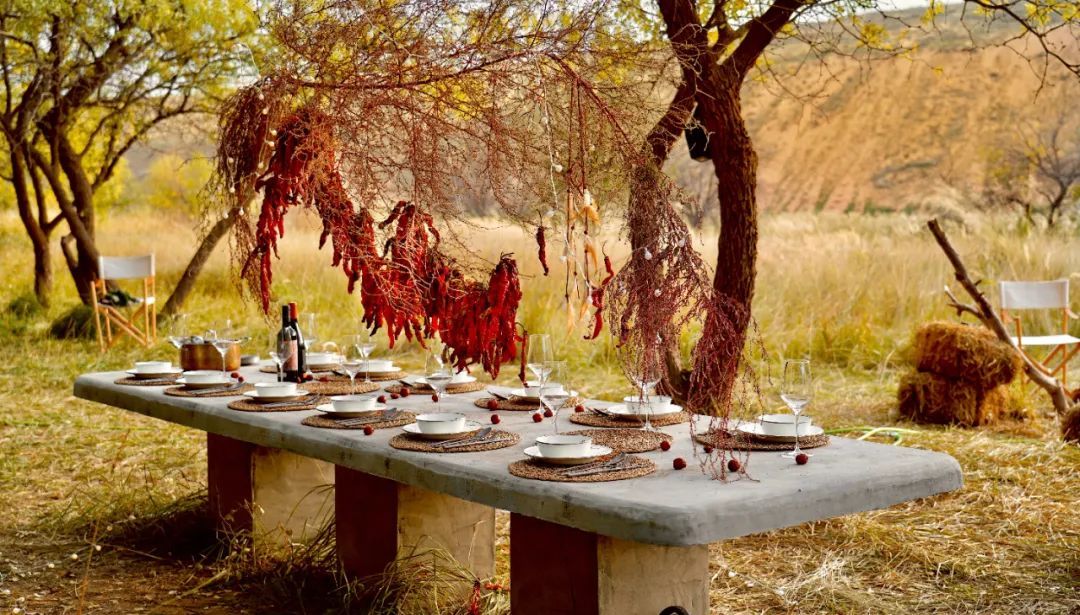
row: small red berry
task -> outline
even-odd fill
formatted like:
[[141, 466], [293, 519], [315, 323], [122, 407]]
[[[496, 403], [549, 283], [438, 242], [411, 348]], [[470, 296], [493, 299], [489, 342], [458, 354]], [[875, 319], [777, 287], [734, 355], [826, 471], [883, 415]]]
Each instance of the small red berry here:
[[685, 460], [680, 457], [673, 460], [673, 468], [676, 470], [681, 470], [686, 468], [687, 464]]
[[433, 394], [432, 393], [431, 398], [433, 402], [438, 402], [439, 400], [439, 395], [437, 394]]
[[490, 418], [492, 424], [499, 424], [501, 421], [500, 415], [496, 414], [492, 414]]
[[544, 413], [544, 417], [550, 418], [554, 416], [554, 415], [551, 409], [545, 409]]
[[705, 454], [712, 454], [714, 450], [713, 446], [707, 445], [703, 445], [703, 450]]
[[494, 399], [489, 399], [486, 405], [487, 409], [494, 411], [499, 409], [498, 401]]
[[537, 423], [542, 422], [543, 418], [541, 414], [537, 412], [532, 415], [532, 420]]
[[667, 440], [662, 440], [659, 446], [662, 451], [666, 451], [670, 450], [671, 446], [670, 442]]
[[737, 472], [740, 470], [741, 466], [740, 462], [736, 459], [732, 458], [727, 462], [727, 467], [730, 472]]
[[381, 404], [385, 404], [387, 402], [387, 398], [385, 395], [381, 395], [377, 397], [377, 402]]
[[239, 372], [234, 371], [229, 375], [233, 378], [240, 378], [240, 376]]
[[371, 436], [374, 432], [375, 431], [373, 427], [369, 425], [365, 426], [364, 425], [363, 431], [366, 436]]
[[799, 465], [805, 465], [809, 460], [809, 456], [804, 453], [799, 453], [795, 458], [796, 463]]
[[583, 405], [579, 404], [574, 407], [574, 412], [577, 413], [581, 413], [585, 412], [585, 408]]
[[398, 399], [400, 398], [400, 394], [398, 393], [391, 393], [390, 398], [393, 399]]
[[246, 382], [243, 376], [238, 376], [237, 378], [237, 382], [240, 383]]
[[403, 397], [407, 397], [411, 394], [411, 390], [407, 387], [402, 387], [399, 392], [400, 396]]

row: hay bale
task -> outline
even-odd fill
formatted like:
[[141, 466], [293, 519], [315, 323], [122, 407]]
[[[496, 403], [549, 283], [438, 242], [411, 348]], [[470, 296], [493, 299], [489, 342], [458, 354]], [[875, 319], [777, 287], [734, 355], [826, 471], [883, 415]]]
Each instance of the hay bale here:
[[1010, 345], [998, 340], [988, 329], [945, 322], [933, 322], [922, 326], [916, 331], [914, 343], [914, 362], [919, 371], [928, 372], [954, 380], [965, 380], [975, 385], [980, 391], [988, 391], [997, 386], [1011, 382], [1021, 370], [1021, 358]]
[[984, 392], [976, 385], [963, 380], [947, 378], [926, 372], [914, 371], [902, 377], [898, 393], [900, 415], [917, 423], [952, 424], [970, 427], [986, 425], [1012, 416], [1009, 410], [1010, 395], [1007, 386], [999, 386]]

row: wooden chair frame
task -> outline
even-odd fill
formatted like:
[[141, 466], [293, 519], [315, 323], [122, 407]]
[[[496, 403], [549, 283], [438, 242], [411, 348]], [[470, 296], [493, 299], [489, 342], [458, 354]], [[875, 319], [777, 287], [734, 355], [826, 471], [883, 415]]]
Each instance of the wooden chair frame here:
[[[1022, 319], [1010, 314], [1010, 310], [1003, 307], [1000, 312], [1003, 323], [1013, 322], [1017, 346], [1020, 352], [1031, 361], [1034, 366], [1048, 376], [1059, 378], [1063, 386], [1067, 388], [1068, 362], [1080, 352], [1080, 343], [1074, 342], [1046, 346], [1051, 348], [1050, 352], [1041, 360], [1033, 357], [1023, 343], [1024, 335]], [[1045, 308], [1050, 310], [1059, 309], [1061, 313], [1061, 330], [1060, 335], [1069, 335], [1069, 321], [1079, 317], [1066, 305], [1059, 308]], [[1040, 308], [1016, 308], [1014, 311], [1038, 309]], [[1066, 298], [1069, 291], [1066, 283]]]
[[[114, 334], [113, 328], [114, 324], [120, 333], [126, 333], [142, 345], [149, 347], [157, 341], [156, 290], [155, 278], [153, 271], [153, 254], [151, 260], [150, 275], [141, 278], [143, 291], [140, 304], [128, 317], [116, 306], [107, 305], [100, 303], [108, 292], [104, 261], [107, 257], [103, 257], [99, 266], [99, 274], [91, 284], [91, 288], [97, 337], [101, 351], [105, 352], [118, 341], [119, 336]], [[109, 279], [126, 279], [113, 277]], [[142, 319], [141, 328], [138, 323]]]

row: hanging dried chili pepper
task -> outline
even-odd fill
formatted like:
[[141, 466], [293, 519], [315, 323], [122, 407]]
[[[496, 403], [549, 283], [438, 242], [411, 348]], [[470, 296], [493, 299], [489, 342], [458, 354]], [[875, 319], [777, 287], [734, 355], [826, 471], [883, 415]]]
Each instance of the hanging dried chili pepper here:
[[545, 229], [544, 225], [539, 225], [535, 235], [538, 248], [538, 257], [543, 269], [545, 277], [549, 274], [549, 266], [547, 260]]
[[604, 264], [606, 275], [600, 285], [591, 291], [591, 299], [593, 307], [595, 308], [593, 329], [591, 333], [584, 336], [585, 340], [592, 340], [597, 338], [602, 330], [603, 326], [603, 322], [604, 294], [610, 281], [614, 276], [614, 272], [611, 261], [609, 256], [605, 253], [604, 256]]

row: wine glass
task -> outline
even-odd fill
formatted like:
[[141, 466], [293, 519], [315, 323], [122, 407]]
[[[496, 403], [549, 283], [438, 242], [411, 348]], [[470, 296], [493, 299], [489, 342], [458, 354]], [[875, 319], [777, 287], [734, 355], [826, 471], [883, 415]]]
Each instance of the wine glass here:
[[270, 334], [269, 349], [268, 353], [277, 368], [277, 382], [283, 381], [283, 367], [291, 357], [291, 349], [289, 345], [278, 338], [278, 332], [273, 332]]
[[566, 363], [562, 361], [549, 361], [544, 364], [543, 369], [547, 379], [541, 384], [539, 396], [542, 405], [553, 413], [554, 432], [559, 434], [558, 423], [558, 413], [568, 402], [572, 394], [567, 381]]
[[437, 397], [436, 408], [436, 412], [441, 412], [441, 401], [447, 387], [452, 380], [453, 376], [450, 369], [447, 367], [441, 357], [436, 353], [433, 352], [428, 354], [425, 366], [425, 381], [435, 392]]
[[532, 334], [528, 336], [527, 347], [527, 366], [540, 382], [542, 384], [547, 381], [549, 375], [544, 366], [551, 363], [554, 359], [552, 351], [550, 335], [544, 334]]
[[189, 337], [187, 331], [188, 321], [189, 317], [187, 313], [181, 313], [174, 316], [170, 328], [170, 334], [168, 338], [169, 342], [178, 350], [188, 341]]
[[790, 359], [784, 361], [783, 381], [781, 391], [781, 398], [795, 416], [795, 448], [791, 451], [782, 453], [781, 457], [793, 458], [800, 454], [813, 455], [801, 452], [798, 442], [799, 424], [800, 414], [811, 401], [813, 385], [809, 359]]
[[365, 383], [371, 383], [370, 375], [371, 371], [369, 361], [371, 353], [376, 349], [376, 345], [369, 331], [364, 329], [361, 334], [354, 336], [354, 346], [363, 359], [365, 366]]
[[314, 348], [318, 340], [317, 326], [318, 318], [316, 313], [313, 312], [306, 314], [306, 326], [303, 331], [305, 346], [306, 349]]
[[235, 342], [232, 340], [218, 337], [216, 333], [214, 337], [207, 339], [212, 339], [212, 344], [221, 356], [222, 364], [222, 371], [227, 372], [226, 361], [226, 354]]
[[[361, 349], [360, 344], [360, 336], [353, 336], [352, 343], [345, 344], [344, 351], [338, 354], [340, 367], [348, 376], [350, 380], [350, 394], [355, 394], [355, 375], [364, 368], [364, 361], [366, 358]], [[368, 378], [366, 381], [371, 382]]]
[[645, 409], [645, 419], [642, 430], [649, 431], [654, 430], [650, 420], [653, 401], [651, 397], [655, 386], [661, 381], [663, 374], [660, 363], [654, 354], [649, 353], [642, 359], [642, 363], [633, 368], [630, 375], [638, 394], [638, 400]]

